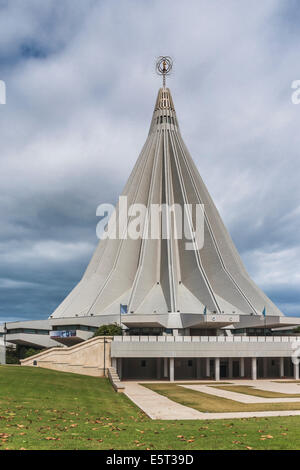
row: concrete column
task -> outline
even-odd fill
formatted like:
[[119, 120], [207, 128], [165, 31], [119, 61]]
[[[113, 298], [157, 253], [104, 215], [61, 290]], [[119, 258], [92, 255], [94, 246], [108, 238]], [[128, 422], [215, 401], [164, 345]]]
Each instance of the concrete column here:
[[166, 377], [168, 376], [168, 358], [164, 358], [164, 371], [163, 376]]
[[170, 379], [168, 380], [173, 381], [174, 381], [174, 358], [170, 358], [169, 361], [169, 375]]
[[279, 359], [280, 363], [280, 376], [281, 378], [284, 377], [284, 357], [280, 357]]
[[196, 360], [196, 377], [198, 380], [201, 376], [201, 360], [202, 359], [198, 358]]
[[160, 379], [161, 377], [161, 360], [162, 359], [158, 358], [156, 360], [157, 375], [157, 379]]
[[251, 376], [252, 380], [257, 380], [257, 358], [255, 357], [253, 358], [251, 358]]
[[228, 378], [232, 379], [233, 375], [233, 362], [232, 358], [229, 358], [228, 361]]
[[117, 359], [116, 358], [112, 358], [111, 363], [112, 361], [112, 367], [116, 369], [117, 369]]
[[294, 374], [294, 378], [295, 380], [299, 380], [299, 364], [293, 364]]
[[179, 330], [177, 329], [173, 329], [173, 336], [178, 336], [179, 334]]
[[263, 377], [266, 378], [268, 374], [267, 371], [267, 364], [268, 366], [267, 360], [268, 358], [267, 357], [263, 357]]
[[240, 360], [240, 376], [241, 378], [245, 377], [245, 361], [244, 357], [241, 357]]
[[219, 358], [215, 358], [215, 380], [218, 381], [220, 380], [220, 360]]
[[206, 377], [210, 377], [210, 358], [206, 358]]

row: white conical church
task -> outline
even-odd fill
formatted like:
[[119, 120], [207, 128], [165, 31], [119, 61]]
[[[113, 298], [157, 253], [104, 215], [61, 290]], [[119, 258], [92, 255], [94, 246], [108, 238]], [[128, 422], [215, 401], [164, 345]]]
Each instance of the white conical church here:
[[[143, 204], [150, 211], [151, 205], [179, 205], [184, 209], [184, 205], [202, 205], [204, 210], [204, 243], [201, 249], [186, 249], [186, 240], [177, 238], [174, 233], [177, 226], [176, 215], [170, 217], [168, 239], [162, 236], [163, 224], [160, 225], [160, 236], [156, 239], [139, 237], [138, 239], [122, 238], [101, 240], [81, 281], [53, 313], [53, 318], [76, 316], [103, 315], [117, 314], [121, 304], [128, 306], [128, 313], [136, 315], [144, 315], [176, 313], [189, 314], [202, 314], [205, 308], [207, 312], [219, 314], [260, 315], [265, 307], [267, 315], [283, 315], [280, 311], [250, 278], [213, 202], [185, 145], [181, 135], [171, 93], [169, 88], [160, 88], [154, 110], [148, 137], [122, 194], [127, 200], [128, 206], [132, 204]], [[148, 222], [145, 216], [141, 223], [141, 234], [146, 231]], [[122, 208], [117, 207], [117, 220], [123, 220], [124, 214], [119, 214]], [[190, 230], [192, 231], [194, 221], [190, 219]]]
[[[122, 194], [82, 279], [48, 319], [28, 322], [12, 322], [0, 327], [0, 334], [8, 342], [43, 348], [57, 345], [57, 341], [68, 346], [75, 345], [70, 352], [64, 348], [43, 352], [35, 359], [25, 361], [24, 365], [34, 365], [97, 375], [104, 374], [111, 363], [122, 378], [154, 378], [159, 379], [241, 377], [299, 377], [299, 366], [294, 360], [295, 336], [288, 336], [300, 322], [298, 318], [285, 316], [251, 279], [182, 139], [171, 93], [164, 83], [171, 66], [170, 58], [162, 57], [158, 63], [158, 70], [163, 76], [163, 87], [159, 89], [147, 139]], [[86, 340], [92, 337], [99, 326], [113, 323], [122, 325], [123, 335], [103, 340], [101, 350], [97, 339]], [[181, 209], [158, 212], [153, 237], [153, 207]], [[197, 211], [201, 207], [201, 237], [196, 236], [198, 224]], [[128, 209], [133, 207], [143, 208], [138, 217]], [[133, 224], [137, 229], [133, 237], [130, 229]], [[111, 344], [106, 353], [106, 340]]]

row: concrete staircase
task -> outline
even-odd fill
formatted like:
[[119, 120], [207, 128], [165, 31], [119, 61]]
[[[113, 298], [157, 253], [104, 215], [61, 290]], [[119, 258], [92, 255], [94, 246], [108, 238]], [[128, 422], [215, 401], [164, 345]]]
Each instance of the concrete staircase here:
[[123, 393], [125, 389], [124, 385], [123, 385], [115, 368], [113, 367], [109, 367], [108, 370], [108, 377], [115, 391], [119, 393]]

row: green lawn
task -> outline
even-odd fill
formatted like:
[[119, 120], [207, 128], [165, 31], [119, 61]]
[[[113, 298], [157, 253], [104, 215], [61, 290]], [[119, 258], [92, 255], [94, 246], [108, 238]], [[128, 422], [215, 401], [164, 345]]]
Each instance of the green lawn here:
[[102, 379], [36, 368], [0, 366], [0, 449], [167, 449], [245, 449], [249, 447], [256, 449], [296, 449], [300, 447], [300, 417], [247, 419], [236, 420], [180, 421], [167, 421], [151, 420], [146, 416], [122, 394], [116, 394], [106, 379]]

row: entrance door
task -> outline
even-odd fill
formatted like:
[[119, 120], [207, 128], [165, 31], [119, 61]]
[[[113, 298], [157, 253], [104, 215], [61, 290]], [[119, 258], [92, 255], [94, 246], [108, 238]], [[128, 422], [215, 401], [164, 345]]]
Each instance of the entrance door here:
[[239, 377], [240, 375], [239, 361], [233, 361], [233, 377]]
[[226, 378], [228, 375], [228, 365], [226, 361], [221, 361], [220, 364], [220, 378]]

